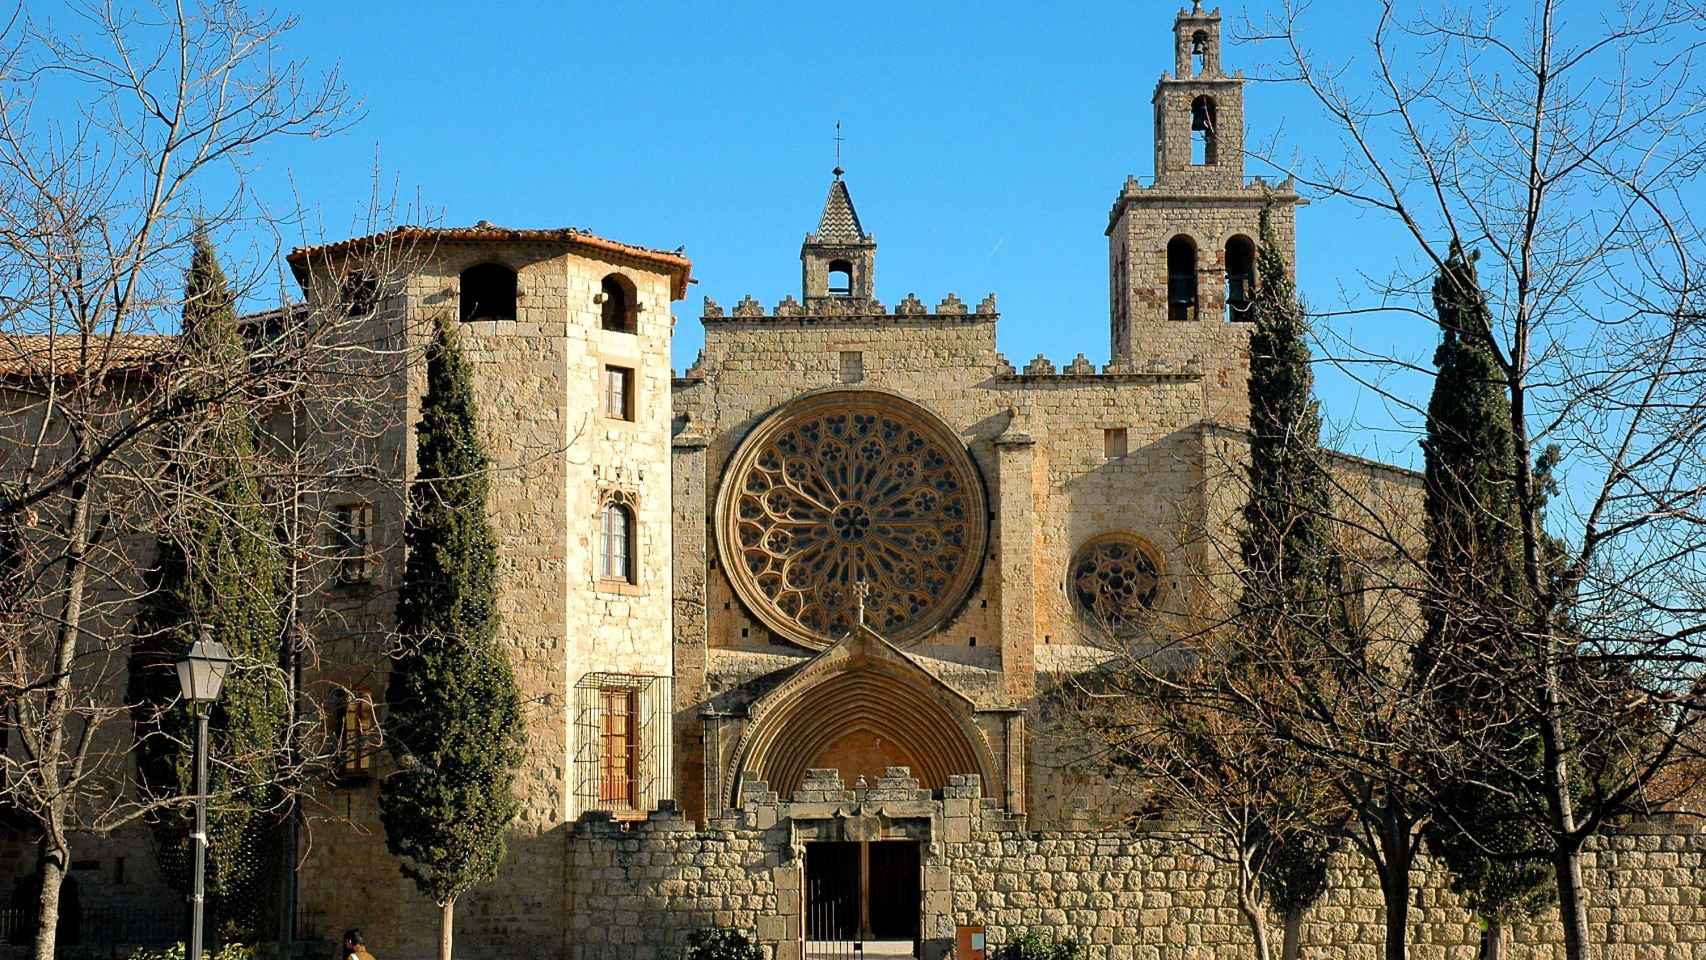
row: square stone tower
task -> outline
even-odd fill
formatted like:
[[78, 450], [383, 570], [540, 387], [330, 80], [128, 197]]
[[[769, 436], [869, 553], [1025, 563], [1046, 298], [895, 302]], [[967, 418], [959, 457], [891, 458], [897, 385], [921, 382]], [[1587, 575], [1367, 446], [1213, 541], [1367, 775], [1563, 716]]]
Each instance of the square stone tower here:
[[1111, 209], [1108, 229], [1110, 284], [1110, 354], [1115, 370], [1200, 373], [1204, 378], [1205, 420], [1242, 423], [1249, 312], [1261, 209], [1270, 204], [1273, 228], [1289, 262], [1295, 264], [1295, 207], [1301, 203], [1291, 179], [1275, 184], [1245, 178], [1244, 77], [1223, 70], [1220, 11], [1203, 12], [1200, 3], [1177, 15], [1172, 30], [1174, 70], [1160, 77], [1153, 96], [1155, 177], [1147, 186], [1129, 177]]

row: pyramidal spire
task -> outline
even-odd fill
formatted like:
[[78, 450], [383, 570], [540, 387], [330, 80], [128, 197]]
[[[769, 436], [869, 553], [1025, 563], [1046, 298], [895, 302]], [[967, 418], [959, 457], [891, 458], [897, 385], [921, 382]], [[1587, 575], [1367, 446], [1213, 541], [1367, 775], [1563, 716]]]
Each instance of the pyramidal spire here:
[[861, 225], [846, 185], [842, 178], [845, 171], [839, 166], [833, 170], [834, 176], [815, 237], [819, 243], [857, 243], [868, 242]]

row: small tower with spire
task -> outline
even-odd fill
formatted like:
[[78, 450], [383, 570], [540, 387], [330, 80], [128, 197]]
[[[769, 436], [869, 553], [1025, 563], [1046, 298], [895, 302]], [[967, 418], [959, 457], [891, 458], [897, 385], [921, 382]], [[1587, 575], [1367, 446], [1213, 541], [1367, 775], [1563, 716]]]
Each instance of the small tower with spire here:
[[817, 230], [806, 236], [801, 249], [803, 298], [808, 309], [825, 309], [838, 301], [867, 302], [873, 298], [875, 242], [872, 236], [864, 232], [843, 177], [845, 171], [839, 165], [833, 169], [833, 179]]

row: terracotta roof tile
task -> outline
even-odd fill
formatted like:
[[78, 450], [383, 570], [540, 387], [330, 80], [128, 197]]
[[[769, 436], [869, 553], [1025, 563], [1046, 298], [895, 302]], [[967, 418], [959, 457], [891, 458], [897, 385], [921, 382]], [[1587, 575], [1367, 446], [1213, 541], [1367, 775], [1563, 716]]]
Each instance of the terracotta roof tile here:
[[559, 243], [586, 251], [630, 259], [661, 268], [671, 275], [672, 300], [683, 300], [691, 275], [691, 261], [679, 251], [663, 251], [608, 239], [576, 228], [510, 228], [492, 225], [483, 221], [475, 226], [446, 228], [405, 225], [387, 231], [325, 244], [296, 248], [286, 258], [300, 280], [304, 278], [310, 258], [337, 254], [375, 244], [383, 240], [410, 243], [481, 242], [518, 242]]
[[74, 335], [0, 335], [0, 376], [35, 378], [51, 373], [63, 375], [75, 372], [99, 370], [110, 373], [150, 366], [173, 351], [178, 339], [175, 335], [133, 334], [114, 338], [98, 337], [89, 340], [85, 359], [82, 341]]

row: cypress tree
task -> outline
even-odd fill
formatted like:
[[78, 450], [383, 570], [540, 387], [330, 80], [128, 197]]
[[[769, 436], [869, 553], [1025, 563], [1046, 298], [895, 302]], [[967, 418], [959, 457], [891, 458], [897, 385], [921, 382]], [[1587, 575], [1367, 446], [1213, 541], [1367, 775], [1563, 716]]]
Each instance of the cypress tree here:
[[1442, 339], [1434, 357], [1438, 371], [1427, 413], [1425, 455], [1426, 584], [1421, 599], [1424, 633], [1414, 659], [1412, 679], [1438, 725], [1445, 754], [1437, 768], [1433, 814], [1426, 832], [1429, 845], [1450, 869], [1452, 887], [1464, 896], [1483, 925], [1482, 956], [1491, 959], [1500, 953], [1502, 928], [1511, 921], [1532, 915], [1552, 900], [1554, 885], [1547, 861], [1519, 859], [1521, 851], [1546, 848], [1548, 841], [1538, 823], [1527, 817], [1522, 780], [1540, 773], [1541, 757], [1512, 691], [1523, 689], [1517, 675], [1534, 657], [1509, 629], [1508, 610], [1523, 609], [1522, 540], [1514, 477], [1515, 463], [1508, 394], [1491, 348], [1490, 316], [1473, 261], [1455, 241], [1432, 291]]
[[[179, 699], [175, 662], [204, 629], [224, 645], [235, 661], [210, 718], [210, 789], [207, 883], [209, 921], [217, 931], [245, 936], [255, 931], [272, 855], [279, 756], [287, 721], [285, 695], [277, 665], [285, 565], [270, 536], [273, 524], [265, 505], [254, 432], [246, 403], [214, 405], [205, 421], [171, 426], [164, 437], [167, 518], [158, 537], [130, 673], [131, 702], [139, 741], [137, 771], [144, 793], [164, 800], [193, 794], [194, 723]], [[234, 365], [246, 362], [234, 299], [209, 239], [198, 232], [187, 274], [182, 319], [181, 390], [218, 391]], [[178, 890], [190, 890], [192, 809], [179, 803], [148, 818], [162, 875]]]
[[496, 546], [487, 515], [489, 461], [477, 434], [472, 374], [449, 329], [441, 325], [428, 356], [427, 387], [417, 428], [417, 472], [409, 490], [409, 510], [405, 525], [406, 563], [396, 614], [402, 647], [388, 685], [388, 733], [400, 770], [381, 784], [381, 811], [390, 850], [402, 860], [402, 870], [441, 910], [440, 960], [450, 960], [455, 902], [467, 890], [494, 877], [505, 854], [504, 831], [519, 811], [513, 775], [521, 760], [524, 738], [519, 695], [506, 653], [497, 643], [495, 598]]
[[[1241, 551], [1245, 572], [1240, 604], [1240, 629], [1256, 639], [1252, 646], [1288, 651], [1301, 669], [1318, 660], [1312, 651], [1346, 629], [1341, 593], [1341, 567], [1331, 533], [1331, 496], [1320, 448], [1321, 418], [1313, 387], [1307, 320], [1271, 224], [1269, 209], [1261, 211], [1248, 392], [1250, 415], [1249, 497], [1243, 512]], [[1285, 919], [1284, 957], [1296, 957], [1302, 915], [1326, 890], [1326, 863], [1340, 843], [1335, 829], [1310, 829], [1290, 824], [1268, 830], [1263, 839], [1261, 880], [1268, 899]], [[1293, 764], [1293, 775], [1302, 776], [1303, 766]]]

